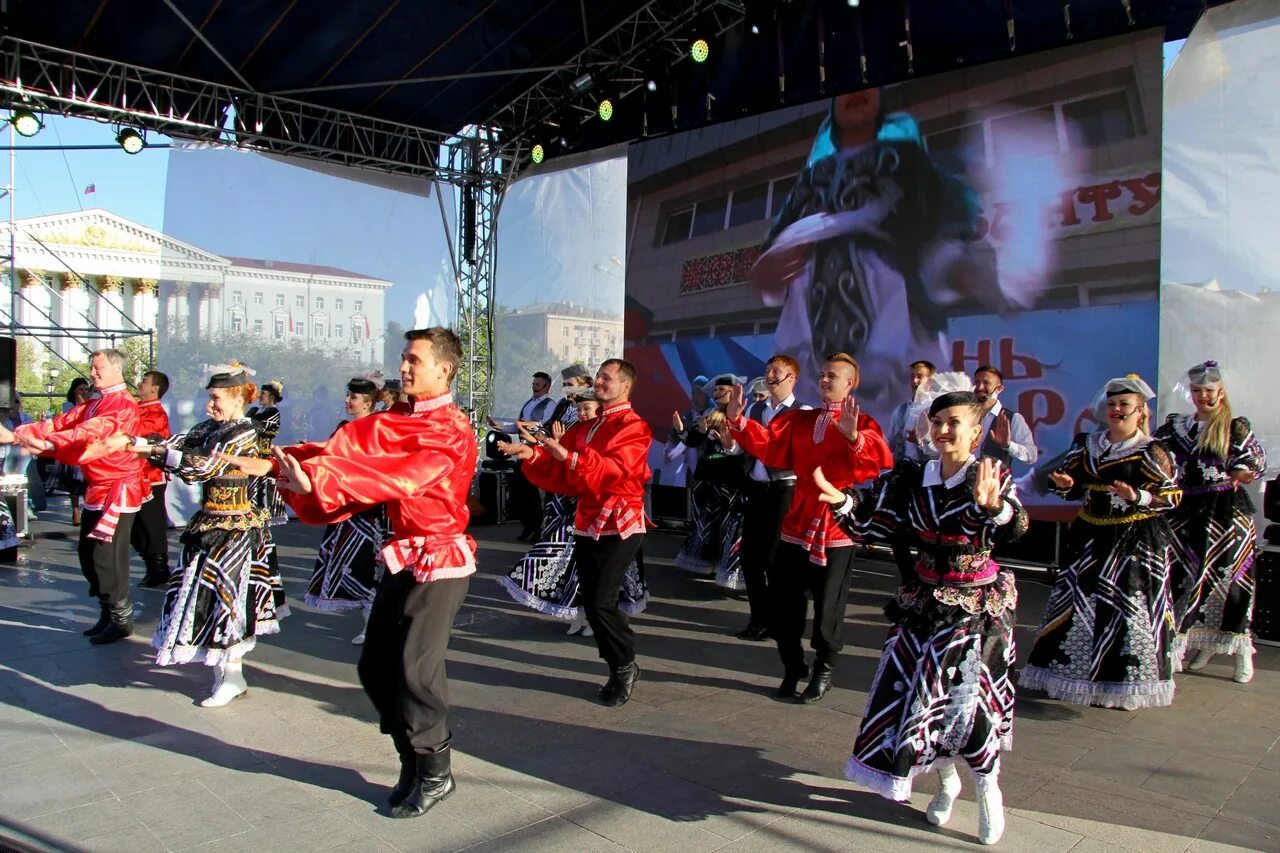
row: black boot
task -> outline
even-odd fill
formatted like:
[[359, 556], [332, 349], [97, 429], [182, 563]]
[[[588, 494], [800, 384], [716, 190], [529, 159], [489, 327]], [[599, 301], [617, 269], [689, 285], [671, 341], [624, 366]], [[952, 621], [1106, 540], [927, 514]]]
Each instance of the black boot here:
[[90, 638], [91, 644], [98, 645], [109, 644], [128, 637], [133, 634], [132, 615], [132, 603], [128, 600], [124, 600], [111, 605], [110, 610], [110, 622], [102, 632]]
[[143, 588], [162, 588], [167, 586], [169, 579], [169, 572], [167, 563], [159, 563], [159, 561], [147, 564], [145, 575], [138, 585]]
[[819, 702], [830, 689], [833, 670], [833, 666], [829, 661], [816, 661], [813, 669], [813, 673], [808, 685], [798, 700], [805, 704], [811, 704]]
[[110, 607], [106, 602], [100, 600], [100, 615], [98, 621], [92, 626], [82, 632], [84, 636], [90, 637], [94, 637], [102, 633], [110, 622]]
[[456, 786], [450, 770], [450, 747], [446, 747], [436, 753], [416, 754], [415, 776], [406, 794], [399, 804], [393, 806], [390, 813], [392, 818], [411, 818], [420, 816], [455, 790]]
[[604, 704], [609, 707], [615, 707], [625, 704], [631, 696], [635, 684], [638, 680], [640, 675], [640, 668], [637, 662], [633, 661], [631, 663], [612, 669], [609, 680], [601, 690], [601, 698]]
[[795, 699], [798, 694], [798, 683], [809, 676], [809, 668], [803, 665], [799, 668], [786, 670], [784, 677], [776, 692], [776, 696], [780, 698], [791, 699]]
[[417, 763], [416, 756], [407, 737], [401, 736], [392, 736], [398, 753], [400, 764], [400, 773], [398, 781], [392, 789], [388, 798], [388, 804], [393, 807], [404, 801], [417, 777]]

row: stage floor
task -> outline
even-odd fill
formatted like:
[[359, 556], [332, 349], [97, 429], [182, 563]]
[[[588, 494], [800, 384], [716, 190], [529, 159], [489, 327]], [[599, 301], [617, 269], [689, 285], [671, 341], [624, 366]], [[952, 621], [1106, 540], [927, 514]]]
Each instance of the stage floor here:
[[[379, 812], [397, 765], [388, 739], [379, 734], [355, 673], [360, 615], [316, 613], [301, 603], [320, 531], [294, 523], [276, 529], [293, 614], [245, 660], [249, 694], [222, 709], [201, 709], [212, 675], [205, 666], [155, 668], [148, 643], [161, 599], [160, 591], [137, 591], [138, 636], [113, 646], [93, 649], [79, 633], [97, 616], [75, 562], [73, 535], [61, 503], [33, 523], [37, 544], [20, 549], [20, 565], [0, 568], [0, 833], [47, 849], [119, 851], [185, 850], [205, 844], [220, 851], [329, 850], [915, 850], [979, 846], [971, 780], [948, 828], [935, 830], [923, 818], [936, 778], [922, 779], [912, 804], [893, 804], [858, 789], [840, 777], [886, 632], [881, 607], [894, 583], [885, 564], [862, 564], [854, 579], [846, 623], [846, 645], [833, 692], [818, 706], [784, 704], [770, 695], [781, 673], [772, 645], [738, 641], [747, 605], [672, 567], [678, 537], [653, 534], [645, 549], [652, 603], [634, 622], [644, 674], [632, 701], [621, 709], [604, 709], [593, 699], [605, 673], [590, 639], [565, 637], [565, 626], [516, 606], [494, 580], [523, 550], [513, 525], [477, 528], [481, 568], [457, 621], [449, 658], [457, 792], [423, 818], [397, 822]], [[1280, 648], [1261, 647], [1252, 684], [1234, 684], [1228, 658], [1218, 658], [1201, 674], [1180, 674], [1173, 707], [1135, 712], [1082, 708], [1020, 695], [1013, 750], [1003, 755], [1001, 781], [1009, 818], [1003, 849], [1049, 851], [1280, 849]], [[1026, 654], [1047, 590], [1030, 579], [1020, 584], [1019, 645]]]

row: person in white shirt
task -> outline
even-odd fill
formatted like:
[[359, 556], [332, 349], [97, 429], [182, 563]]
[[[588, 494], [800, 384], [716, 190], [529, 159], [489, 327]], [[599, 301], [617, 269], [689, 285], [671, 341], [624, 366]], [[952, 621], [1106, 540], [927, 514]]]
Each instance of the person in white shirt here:
[[[522, 529], [517, 539], [521, 541], [536, 541], [540, 533], [543, 511], [541, 495], [527, 480], [517, 464], [509, 481], [509, 495], [510, 503], [522, 525]], [[526, 427], [541, 426], [549, 417], [553, 410], [554, 402], [550, 395], [551, 379], [549, 374], [540, 371], [533, 374], [531, 385], [532, 396], [523, 404], [516, 420], [512, 422], [500, 422], [490, 418], [490, 427], [512, 435], [518, 435], [519, 426], [523, 423]]]
[[909, 399], [896, 407], [891, 416], [886, 436], [894, 461], [899, 462], [905, 459], [920, 460], [921, 454], [918, 442], [913, 440], [915, 425], [906, 423], [908, 413], [912, 408], [917, 389], [935, 375], [936, 367], [931, 361], [919, 360], [909, 364], [909, 378], [911, 393]]
[[[743, 578], [746, 585], [750, 614], [748, 625], [736, 634], [738, 638], [762, 642], [770, 637], [769, 599], [770, 573], [775, 571], [775, 557], [782, 521], [791, 505], [796, 479], [794, 471], [769, 468], [757, 459], [746, 457], [748, 476], [740, 550]], [[746, 417], [766, 427], [778, 415], [792, 408], [810, 408], [797, 403], [793, 392], [799, 375], [799, 363], [791, 356], [779, 354], [768, 360], [764, 380], [767, 396], [764, 400], [754, 402], [747, 408]], [[740, 446], [732, 449], [742, 452]]]
[[994, 366], [983, 365], [976, 370], [973, 378], [974, 392], [982, 408], [982, 436], [978, 450], [979, 458], [994, 458], [1006, 466], [1015, 460], [1031, 465], [1037, 461], [1038, 453], [1030, 428], [1021, 414], [1003, 405], [998, 396], [1004, 389], [1002, 372]]

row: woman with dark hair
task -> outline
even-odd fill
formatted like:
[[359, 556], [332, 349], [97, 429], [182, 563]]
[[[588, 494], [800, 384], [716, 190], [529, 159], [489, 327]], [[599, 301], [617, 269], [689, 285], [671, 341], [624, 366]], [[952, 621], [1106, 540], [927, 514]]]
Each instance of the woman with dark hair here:
[[[319, 548], [305, 601], [309, 605], [323, 611], [338, 612], [362, 608], [366, 625], [383, 567], [377, 562], [377, 557], [387, 538], [388, 525], [384, 506], [378, 505], [326, 526]], [[349, 424], [372, 414], [384, 386], [381, 372], [362, 377], [355, 377], [348, 382], [344, 405], [350, 419], [341, 422], [332, 435], [336, 435]], [[362, 646], [365, 638], [364, 627], [351, 643]]]
[[184, 433], [151, 444], [143, 437], [114, 436], [102, 442], [101, 452], [128, 448], [186, 482], [202, 485], [202, 502], [180, 537], [184, 547], [179, 570], [172, 574], [153, 642], [159, 666], [199, 662], [216, 668], [212, 693], [199, 704], [205, 707], [220, 707], [247, 691], [241, 659], [256, 646], [256, 637], [279, 632], [279, 619], [288, 615], [280, 575], [271, 569], [268, 557], [274, 549], [264, 512], [251, 499], [260, 478], [247, 475], [227, 461], [228, 457], [260, 454], [260, 427], [246, 415], [245, 406], [257, 394], [250, 370], [236, 362], [214, 367], [208, 383], [207, 418]]
[[[281, 431], [282, 417], [278, 407], [283, 400], [283, 384], [278, 380], [272, 380], [263, 384], [257, 398], [257, 405], [248, 407], [245, 415], [259, 424], [260, 452], [264, 458], [270, 457], [270, 448]], [[285, 524], [288, 519], [284, 503], [277, 490], [274, 481], [269, 478], [261, 478], [255, 498], [260, 507], [266, 511], [271, 525]]]
[[1175, 625], [1168, 578], [1177, 545], [1166, 516], [1181, 500], [1172, 454], [1147, 433], [1147, 402], [1155, 393], [1139, 376], [1134, 374], [1110, 380], [1095, 399], [1095, 412], [1108, 426], [1098, 432], [1078, 434], [1059, 469], [1049, 474], [1052, 491], [1067, 500], [1085, 500], [1067, 533], [1066, 562], [1051, 590], [1038, 636], [1018, 680], [1021, 687], [1044, 690], [1049, 696], [1069, 702], [1130, 710], [1171, 705], [1174, 689], [1172, 657]]
[[[79, 466], [58, 462], [53, 467], [53, 482], [49, 484], [49, 491], [56, 487], [66, 491], [69, 497], [71, 510], [71, 523], [76, 526], [80, 525], [81, 512], [80, 505], [87, 486]], [[88, 400], [93, 390], [90, 381], [84, 377], [76, 377], [70, 384], [66, 393], [66, 401], [60, 410], [65, 413]]]
[[1181, 549], [1180, 571], [1174, 594], [1179, 629], [1174, 656], [1175, 669], [1180, 668], [1186, 648], [1198, 652], [1187, 668], [1200, 671], [1216, 653], [1236, 656], [1234, 680], [1242, 684], [1252, 680], [1254, 647], [1250, 635], [1255, 586], [1254, 564], [1256, 549], [1255, 507], [1243, 487], [1266, 471], [1266, 452], [1252, 431], [1248, 418], [1234, 416], [1218, 362], [1210, 360], [1189, 369], [1187, 376], [1196, 414], [1171, 414], [1153, 436], [1166, 444], [1176, 460], [1183, 498], [1169, 519]]
[[892, 800], [909, 800], [915, 776], [937, 769], [942, 785], [925, 812], [930, 824], [947, 823], [962, 785], [955, 767], [967, 765], [977, 784], [981, 842], [993, 845], [1003, 834], [1004, 820], [998, 779], [1000, 751], [1011, 742], [1015, 693], [1009, 675], [1015, 658], [1013, 631], [1017, 595], [1013, 575], [991, 560], [992, 546], [1017, 539], [1029, 525], [1007, 467], [974, 455], [982, 435], [978, 399], [968, 390], [938, 395], [929, 408], [930, 434], [940, 458], [921, 463], [906, 460], [879, 478], [868, 493], [833, 488], [818, 469], [813, 473], [823, 497], [855, 538], [893, 542], [905, 533], [915, 552], [915, 562], [901, 565], [902, 585], [885, 610], [892, 623], [845, 776]]

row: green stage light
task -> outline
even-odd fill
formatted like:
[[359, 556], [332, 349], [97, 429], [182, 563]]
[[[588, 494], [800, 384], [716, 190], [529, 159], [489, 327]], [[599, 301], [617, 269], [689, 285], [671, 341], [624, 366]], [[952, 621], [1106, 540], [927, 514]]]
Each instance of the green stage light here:
[[545, 150], [542, 144], [539, 143], [534, 145], [531, 150], [531, 161], [535, 164], [541, 164], [545, 158]]
[[598, 114], [600, 119], [607, 122], [612, 118], [614, 111], [613, 103], [610, 99], [606, 98], [599, 103]]
[[699, 38], [693, 42], [690, 48], [690, 56], [693, 61], [699, 63], [705, 62], [709, 56], [709, 44], [705, 39]]

